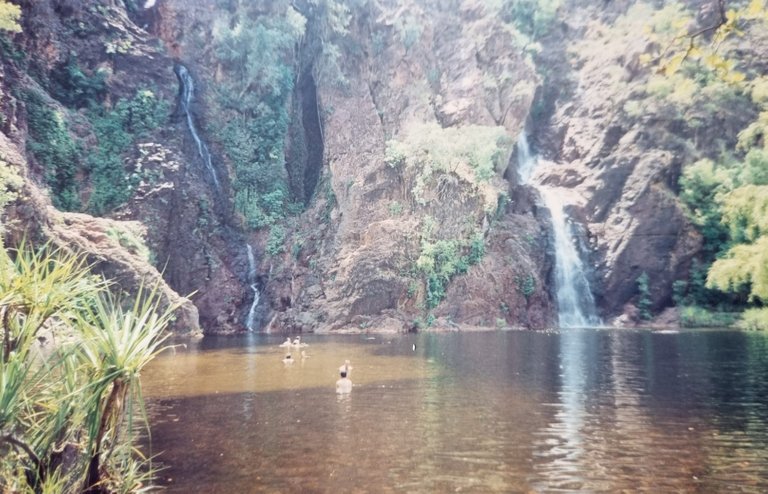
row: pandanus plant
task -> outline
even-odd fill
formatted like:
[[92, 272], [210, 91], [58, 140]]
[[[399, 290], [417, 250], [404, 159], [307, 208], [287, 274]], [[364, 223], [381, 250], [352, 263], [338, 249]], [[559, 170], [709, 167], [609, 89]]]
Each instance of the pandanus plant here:
[[[83, 256], [49, 248], [32, 251], [23, 246], [13, 252], [0, 245], [0, 324], [2, 347], [0, 354], [0, 485], [12, 492], [32, 492], [36, 493], [141, 491], [137, 475], [136, 462], [132, 460], [132, 437], [121, 435], [121, 427], [127, 420], [131, 432], [135, 410], [146, 418], [139, 379], [140, 371], [160, 351], [167, 336], [163, 331], [177, 306], [162, 308], [158, 288], [141, 288], [131, 304], [123, 305], [120, 298], [110, 293], [108, 283], [91, 275]], [[68, 337], [43, 348], [37, 343], [45, 335], [62, 334]]]
[[161, 301], [157, 289], [145, 290], [142, 286], [132, 306], [126, 309], [121, 306], [117, 298], [106, 292], [81, 314], [79, 321], [84, 340], [78, 351], [86, 366], [90, 377], [87, 408], [90, 412], [87, 417], [90, 459], [85, 484], [85, 492], [102, 492], [100, 466], [105, 449], [108, 443], [113, 447], [120, 442], [120, 425], [128, 418], [128, 431], [132, 429], [134, 401], [145, 416], [139, 372], [163, 349], [163, 343], [169, 335], [162, 330], [172, 321], [174, 306], [161, 310]]
[[56, 387], [49, 378], [55, 374], [59, 356], [54, 354], [48, 359], [39, 358], [35, 345], [42, 329], [56, 325], [70, 319], [84, 301], [93, 298], [103, 287], [103, 283], [90, 276], [84, 257], [47, 247], [36, 251], [27, 248], [24, 244], [18, 249], [12, 252], [0, 246], [0, 321], [2, 332], [2, 349], [0, 353], [0, 447], [9, 445], [14, 451], [21, 452], [29, 485], [37, 489], [45, 481], [52, 454], [47, 454], [56, 447], [54, 439], [46, 442], [46, 438], [61, 437], [62, 428], [57, 432], [50, 431], [47, 411], [51, 409], [50, 397], [56, 394]]

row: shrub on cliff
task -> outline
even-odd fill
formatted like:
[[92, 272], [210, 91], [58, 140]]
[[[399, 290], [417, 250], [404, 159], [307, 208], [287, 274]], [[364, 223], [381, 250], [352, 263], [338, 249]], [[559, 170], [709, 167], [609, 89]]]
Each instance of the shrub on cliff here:
[[26, 105], [29, 134], [27, 141], [27, 149], [34, 157], [37, 163], [42, 166], [46, 184], [51, 190], [53, 203], [59, 210], [72, 211], [80, 208], [80, 201], [76, 176], [81, 166], [80, 154], [77, 146], [69, 131], [65, 114], [48, 103], [38, 91], [30, 90], [23, 93], [23, 98]]
[[112, 109], [101, 107], [92, 107], [87, 113], [97, 139], [97, 145], [87, 157], [87, 163], [93, 188], [87, 207], [88, 211], [97, 215], [105, 214], [124, 204], [131, 196], [133, 187], [140, 179], [125, 168], [123, 157], [132, 147], [138, 138], [143, 137], [166, 121], [168, 117], [168, 102], [158, 98], [150, 89], [140, 89], [132, 99], [120, 99]]
[[556, 17], [557, 10], [560, 6], [562, 0], [506, 0], [502, 3], [501, 12], [502, 19], [506, 22], [512, 23], [517, 30], [531, 39], [535, 40], [547, 34], [554, 24]]
[[18, 192], [23, 185], [23, 181], [16, 168], [12, 166], [0, 159], [0, 240], [5, 230], [6, 220], [4, 216], [4, 211], [7, 205], [14, 201], [18, 197]]
[[[434, 122], [410, 125], [398, 140], [390, 140], [387, 144], [386, 159], [389, 166], [399, 166], [403, 163], [417, 171], [412, 191], [415, 201], [422, 205], [426, 203], [424, 193], [434, 175], [457, 174], [472, 181], [475, 186], [481, 187], [506, 167], [512, 147], [512, 140], [503, 127], [472, 125], [444, 128]], [[490, 194], [493, 204], [488, 205], [490, 209], [496, 206], [497, 194]], [[461, 173], [468, 169], [471, 173]]]

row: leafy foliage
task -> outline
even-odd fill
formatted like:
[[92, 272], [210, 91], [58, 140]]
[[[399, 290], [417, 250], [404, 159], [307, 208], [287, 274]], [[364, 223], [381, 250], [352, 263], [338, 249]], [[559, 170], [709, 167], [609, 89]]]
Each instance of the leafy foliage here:
[[91, 109], [88, 115], [99, 144], [89, 155], [87, 159], [93, 190], [87, 206], [89, 211], [98, 215], [106, 213], [121, 205], [130, 198], [133, 188], [139, 180], [138, 176], [128, 173], [123, 163], [123, 155], [129, 151], [137, 138], [144, 136], [150, 131], [156, 128], [168, 118], [168, 103], [158, 99], [153, 92], [147, 89], [141, 89], [132, 100], [119, 100], [112, 110], [101, 107]]
[[97, 71], [91, 76], [86, 75], [78, 64], [77, 56], [73, 54], [68, 58], [67, 62], [54, 69], [51, 74], [51, 93], [57, 100], [70, 107], [83, 107], [95, 105], [100, 101], [106, 91], [106, 73], [102, 71]]
[[141, 235], [127, 228], [114, 227], [107, 229], [106, 234], [113, 239], [132, 254], [138, 257], [151, 262], [153, 261], [153, 255], [147, 246]]
[[522, 294], [527, 300], [535, 291], [536, 285], [536, 279], [533, 274], [529, 274], [524, 276], [518, 274], [515, 278], [515, 282], [518, 292]]
[[636, 280], [639, 295], [637, 305], [640, 317], [643, 320], [650, 320], [652, 317], [651, 309], [652, 303], [650, 296], [649, 277], [647, 273], [643, 272]]
[[694, 328], [717, 327], [721, 328], [733, 325], [738, 319], [738, 314], [727, 312], [714, 311], [698, 306], [693, 305], [680, 307], [680, 325], [684, 327]]
[[707, 287], [716, 288], [722, 291], [737, 291], [748, 286], [750, 301], [759, 300], [763, 302], [768, 301], [768, 236], [761, 236], [756, 242], [747, 244], [738, 244], [731, 247], [723, 257], [715, 261], [709, 272], [707, 280]]
[[3, 30], [13, 32], [21, 32], [21, 26], [18, 24], [21, 16], [21, 8], [5, 0], [0, 0], [0, 30]]
[[696, 23], [695, 14], [679, 3], [672, 3], [655, 12], [646, 33], [654, 48], [640, 59], [656, 69], [645, 87], [651, 105], [625, 105], [627, 111], [636, 115], [647, 113], [675, 118], [695, 133], [717, 121], [723, 128], [722, 146], [727, 149], [735, 147], [732, 152], [721, 152], [718, 159], [701, 159], [685, 167], [679, 182], [681, 199], [691, 219], [705, 238], [702, 265], [693, 269], [690, 283], [678, 282], [676, 295], [677, 303], [721, 305], [724, 298], [711, 296], [715, 292], [732, 294], [730, 300], [743, 304], [764, 302], [768, 293], [768, 270], [764, 253], [767, 246], [764, 221], [768, 180], [768, 153], [765, 136], [768, 126], [768, 83], [763, 76], [756, 74], [741, 62], [740, 50], [741, 38], [768, 27], [768, 9], [764, 0], [751, 0], [730, 7], [718, 1], [711, 24], [692, 30]]
[[735, 84], [743, 82], [746, 78], [746, 74], [736, 68], [736, 61], [719, 52], [720, 48], [729, 38], [743, 35], [745, 25], [756, 22], [765, 22], [768, 18], [768, 13], [764, 0], [750, 0], [748, 5], [741, 8], [726, 9], [725, 1], [719, 1], [718, 19], [711, 25], [691, 33], [690, 29], [695, 17], [679, 3], [672, 3], [655, 13], [651, 31], [651, 40], [661, 42], [659, 50], [664, 50], [648, 56], [648, 61], [655, 56], [655, 62], [662, 67], [666, 75], [675, 74], [687, 61], [694, 61], [715, 74], [726, 83]]
[[[754, 100], [759, 99], [762, 86], [756, 84], [758, 79], [741, 64], [739, 40], [748, 29], [765, 29], [768, 19], [763, 0], [757, 0], [736, 8], [726, 9], [723, 1], [716, 2], [714, 20], [705, 21], [711, 23], [697, 29], [697, 15], [679, 2], [669, 3], [659, 10], [647, 12], [651, 19], [644, 32], [649, 45], [639, 60], [653, 70], [646, 84], [647, 98], [642, 102], [633, 99], [624, 106], [629, 115], [676, 121], [678, 126], [693, 134], [695, 145], [700, 129], [710, 128], [714, 119], [723, 127], [722, 139], [725, 144], [731, 145], [733, 135], [750, 117], [753, 111], [750, 93], [755, 92]], [[639, 3], [631, 8], [626, 18], [636, 18], [639, 11], [648, 8], [646, 4]]]
[[422, 205], [426, 203], [423, 193], [427, 182], [434, 174], [457, 173], [460, 167], [466, 167], [471, 170], [476, 184], [488, 181], [506, 166], [512, 144], [511, 139], [503, 127], [497, 127], [474, 125], [444, 128], [435, 123], [413, 124], [406, 132], [402, 141], [391, 140], [387, 143], [386, 158], [388, 165], [395, 167], [405, 165], [414, 167], [418, 172], [412, 192], [416, 201]]
[[477, 264], [481, 260], [484, 252], [483, 234], [477, 233], [470, 235], [468, 239], [449, 239], [437, 240], [433, 239], [433, 221], [428, 217], [422, 229], [422, 235], [420, 249], [420, 254], [415, 264], [418, 273], [423, 277], [426, 291], [426, 309], [432, 309], [438, 306], [445, 296], [448, 285], [454, 276], [466, 273], [471, 265]]
[[270, 234], [267, 241], [266, 253], [271, 256], [275, 256], [283, 252], [286, 235], [286, 229], [281, 225], [273, 225], [270, 230]]
[[3, 220], [0, 224], [0, 241], [3, 235], [5, 222], [2, 216], [7, 205], [14, 201], [18, 197], [18, 193], [23, 183], [22, 179], [16, 168], [8, 164], [4, 160], [0, 159], [0, 219]]
[[754, 309], [749, 309], [744, 312], [737, 324], [738, 327], [749, 330], [757, 330], [768, 331], [768, 308], [752, 308]]
[[680, 198], [687, 207], [689, 212], [689, 216], [704, 237], [704, 247], [710, 259], [721, 250], [727, 240], [727, 232], [721, 222], [722, 214], [715, 198], [724, 193], [731, 187], [731, 174], [727, 168], [718, 165], [711, 160], [701, 160], [685, 168], [680, 179]]
[[294, 82], [293, 64], [294, 46], [304, 32], [306, 19], [290, 6], [280, 3], [282, 16], [273, 15], [254, 18], [243, 16], [233, 28], [219, 23], [214, 30], [214, 48], [228, 76], [225, 83], [217, 88], [218, 101], [227, 123], [221, 129], [212, 129], [234, 168], [233, 182], [235, 209], [241, 213], [250, 227], [256, 228], [271, 224], [285, 215], [288, 205], [287, 177], [284, 168], [284, 141], [289, 122], [288, 103]]
[[38, 92], [31, 90], [24, 93], [28, 117], [29, 138], [27, 142], [27, 148], [44, 170], [46, 183], [52, 192], [54, 205], [59, 209], [68, 211], [77, 210], [80, 206], [80, 201], [76, 176], [80, 163], [78, 148], [71, 136], [63, 114], [47, 104]]
[[397, 34], [407, 51], [418, 41], [422, 34], [424, 27], [416, 16], [407, 14], [398, 17], [395, 22], [395, 27]]
[[158, 99], [153, 92], [147, 89], [140, 89], [132, 100], [118, 100], [113, 109], [93, 105], [86, 114], [97, 140], [97, 145], [84, 156], [82, 146], [73, 139], [66, 123], [67, 115], [44, 102], [41, 94], [31, 90], [23, 94], [27, 109], [30, 135], [27, 144], [29, 151], [44, 168], [46, 182], [52, 193], [54, 205], [59, 209], [69, 211], [79, 210], [82, 206], [79, 191], [82, 179], [77, 176], [88, 170], [93, 190], [87, 205], [87, 210], [98, 215], [104, 214], [123, 204], [131, 195], [133, 185], [138, 181], [138, 177], [128, 174], [123, 163], [123, 157], [131, 148], [137, 138], [145, 136], [168, 118], [168, 103]]
[[552, 27], [556, 18], [557, 9], [560, 8], [561, 0], [504, 0], [501, 10], [502, 19], [513, 24], [515, 28], [530, 39], [535, 40], [547, 34]]
[[[161, 310], [156, 290], [140, 291], [133, 304], [125, 308], [122, 302], [106, 292], [108, 283], [90, 275], [84, 257], [50, 249], [31, 251], [23, 247], [14, 251], [0, 247], [0, 305], [2, 313], [2, 351], [0, 355], [0, 443], [6, 453], [0, 463], [0, 480], [4, 486], [15, 486], [14, 492], [81, 492], [97, 484], [116, 490], [128, 491], [136, 487], [139, 460], [132, 448], [131, 424], [135, 410], [142, 410], [139, 372], [157, 353], [166, 337], [161, 331], [169, 322], [175, 307]], [[77, 335], [75, 339], [63, 338], [52, 352], [40, 353], [35, 346], [42, 331]], [[127, 435], [120, 427], [127, 418]], [[69, 460], [62, 462], [65, 451]]]

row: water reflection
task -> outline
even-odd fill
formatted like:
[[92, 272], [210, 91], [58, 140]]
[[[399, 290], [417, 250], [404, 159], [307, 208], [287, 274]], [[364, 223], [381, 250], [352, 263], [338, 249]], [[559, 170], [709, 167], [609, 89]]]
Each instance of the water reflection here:
[[[766, 335], [716, 332], [665, 333], [569, 330], [561, 332], [507, 332], [411, 335], [396, 337], [309, 337], [311, 358], [287, 368], [281, 364], [280, 339], [251, 335], [246, 339], [205, 339], [201, 343], [159, 358], [146, 373], [145, 388], [150, 397], [154, 446], [168, 466], [164, 482], [171, 492], [462, 492], [724, 492], [764, 492], [768, 487], [768, 339]], [[334, 387], [338, 366], [347, 358], [352, 359], [354, 388], [350, 396], [336, 396]]]

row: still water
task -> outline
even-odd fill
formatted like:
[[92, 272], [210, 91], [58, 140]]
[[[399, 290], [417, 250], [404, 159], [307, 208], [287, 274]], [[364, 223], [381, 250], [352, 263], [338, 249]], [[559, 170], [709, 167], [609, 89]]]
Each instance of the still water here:
[[[206, 338], [158, 357], [142, 376], [152, 425], [152, 451], [166, 467], [159, 476], [168, 492], [190, 493], [307, 492], [697, 492], [768, 492], [768, 334], [702, 331], [673, 333], [572, 329], [555, 332], [495, 332], [403, 335], [305, 336], [308, 358], [284, 366], [281, 338], [255, 334], [241, 338]], [[337, 397], [334, 387], [339, 365], [350, 358], [354, 388], [350, 396]]]

